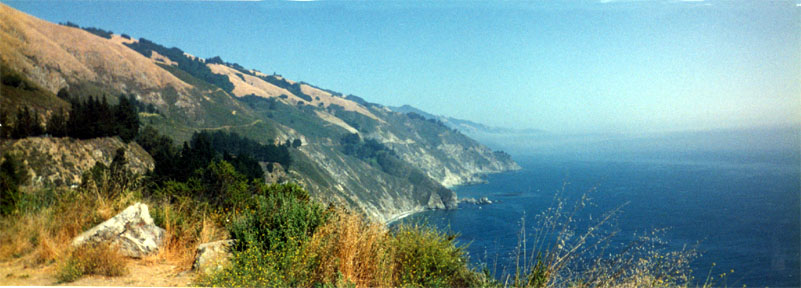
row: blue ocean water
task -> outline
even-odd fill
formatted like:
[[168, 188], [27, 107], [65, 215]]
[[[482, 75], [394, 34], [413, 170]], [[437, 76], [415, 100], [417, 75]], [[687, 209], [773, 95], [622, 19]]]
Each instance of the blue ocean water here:
[[635, 233], [645, 233], [657, 228], [669, 228], [662, 236], [672, 250], [695, 245], [704, 254], [692, 263], [693, 275], [697, 283], [703, 284], [708, 274], [717, 275], [726, 271], [728, 276], [716, 284], [732, 286], [801, 286], [800, 270], [801, 248], [801, 169], [796, 155], [777, 154], [743, 155], [709, 154], [699, 153], [691, 155], [657, 155], [632, 157], [628, 160], [581, 160], [550, 156], [529, 157], [516, 159], [524, 169], [519, 171], [489, 175], [487, 184], [455, 187], [459, 197], [486, 197], [498, 203], [484, 206], [461, 204], [459, 210], [443, 211], [428, 211], [408, 217], [403, 222], [424, 222], [459, 234], [458, 242], [469, 243], [468, 251], [474, 264], [488, 264], [497, 275], [505, 267], [514, 267], [514, 257], [523, 216], [528, 224], [537, 222], [535, 215], [551, 206], [554, 193], [567, 183], [564, 195], [574, 199], [588, 190], [594, 204], [588, 212], [608, 211], [628, 202], [617, 220], [618, 236], [612, 241], [630, 241]]

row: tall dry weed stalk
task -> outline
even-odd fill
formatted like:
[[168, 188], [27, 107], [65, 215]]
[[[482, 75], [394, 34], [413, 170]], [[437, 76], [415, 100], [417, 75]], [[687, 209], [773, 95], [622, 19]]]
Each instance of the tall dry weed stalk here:
[[388, 287], [392, 285], [391, 248], [387, 245], [388, 237], [388, 231], [383, 225], [366, 221], [362, 215], [338, 209], [333, 213], [333, 217], [324, 225], [317, 230], [311, 240], [307, 252], [316, 257], [317, 263], [315, 274], [317, 283], [348, 283], [353, 284], [357, 287]]
[[597, 218], [579, 212], [593, 204], [589, 195], [595, 188], [583, 194], [572, 206], [568, 206], [564, 195], [568, 183], [564, 183], [562, 187], [554, 196], [551, 207], [538, 215], [533, 238], [529, 239], [526, 232], [525, 215], [522, 219], [517, 248], [515, 253], [516, 261], [514, 273], [505, 273], [502, 286], [525, 287], [657, 287], [690, 285], [692, 280], [690, 262], [699, 256], [697, 250], [685, 247], [677, 251], [666, 251], [667, 244], [661, 237], [667, 229], [659, 229], [640, 235], [634, 235], [633, 240], [627, 243], [618, 245], [612, 243], [611, 239], [619, 234], [615, 221], [627, 203], [603, 213]]

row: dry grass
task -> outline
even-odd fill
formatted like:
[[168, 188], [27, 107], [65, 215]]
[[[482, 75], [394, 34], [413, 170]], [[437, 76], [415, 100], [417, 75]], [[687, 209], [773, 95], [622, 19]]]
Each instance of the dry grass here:
[[121, 276], [127, 273], [126, 262], [126, 258], [120, 254], [116, 248], [107, 244], [98, 244], [96, 245], [84, 245], [71, 251], [68, 257], [61, 263], [57, 278], [59, 282], [71, 282], [76, 280], [85, 275]]
[[43, 189], [34, 189], [26, 190], [25, 203], [20, 204], [25, 208], [12, 215], [0, 219], [0, 239], [0, 261], [22, 258], [26, 261], [26, 266], [36, 266], [55, 263], [60, 260], [68, 258], [73, 252], [72, 239], [86, 230], [117, 214], [121, 210], [137, 201], [140, 196], [139, 190], [126, 190], [120, 193], [104, 193], [102, 188], [107, 186], [112, 180], [104, 177], [99, 185], [91, 180], [87, 180], [81, 188], [76, 190], [62, 189], [51, 191]]
[[9, 232], [0, 234], [0, 260], [29, 256], [27, 265], [36, 265], [52, 263], [68, 254], [71, 239], [83, 231], [86, 227], [96, 223], [100, 218], [97, 212], [97, 201], [91, 197], [77, 195], [68, 191], [63, 191], [55, 205], [43, 208], [37, 211], [15, 215], [2, 219], [1, 230]]
[[124, 92], [123, 86], [127, 82], [129, 88], [132, 82], [146, 90], [173, 87], [180, 94], [184, 94], [192, 87], [158, 66], [150, 59], [117, 42], [93, 35], [83, 30], [47, 22], [16, 10], [4, 4], [0, 4], [0, 58], [7, 64], [26, 75], [33, 75], [32, 80], [41, 86], [54, 93], [64, 86], [64, 80], [77, 79], [109, 83]]
[[151, 214], [156, 218], [160, 217], [158, 225], [165, 229], [165, 243], [155, 258], [172, 263], [180, 270], [186, 270], [190, 268], [194, 260], [197, 245], [218, 240], [227, 239], [228, 235], [226, 230], [220, 225], [222, 216], [215, 213], [209, 213], [207, 207], [187, 198], [175, 203], [162, 202], [152, 206]]
[[366, 221], [362, 215], [342, 210], [335, 210], [334, 217], [316, 231], [310, 242], [307, 252], [318, 258], [315, 274], [317, 283], [348, 283], [353, 284], [357, 287], [385, 287], [392, 286], [391, 251], [386, 243], [389, 239], [388, 233], [385, 227], [379, 224]]

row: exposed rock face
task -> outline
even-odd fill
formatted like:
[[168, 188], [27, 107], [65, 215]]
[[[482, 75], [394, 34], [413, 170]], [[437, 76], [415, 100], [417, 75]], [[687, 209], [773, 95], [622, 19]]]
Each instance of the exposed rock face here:
[[137, 203], [127, 208], [117, 215], [85, 232], [73, 239], [72, 246], [78, 246], [96, 243], [106, 242], [117, 246], [122, 254], [131, 257], [138, 258], [158, 251], [164, 239], [165, 230], [156, 226], [149, 214], [147, 205], [141, 203]]
[[221, 270], [228, 261], [232, 255], [230, 251], [231, 246], [235, 243], [235, 240], [221, 240], [219, 241], [211, 242], [202, 244], [197, 247], [195, 259], [192, 269], [206, 274], [212, 273]]
[[39, 137], [30, 137], [25, 139], [0, 141], [0, 150], [18, 154], [24, 161], [29, 173], [32, 178], [30, 182], [32, 186], [61, 185], [69, 186], [80, 184], [82, 173], [90, 169], [99, 162], [107, 166], [111, 164], [115, 151], [121, 147], [126, 148], [127, 167], [132, 173], [144, 174], [154, 168], [154, 162], [151, 156], [142, 148], [134, 142], [127, 144], [115, 137], [109, 138], [99, 138], [84, 140], [65, 138]]
[[504, 153], [496, 152], [457, 131], [451, 129], [442, 124], [428, 120], [411, 117], [406, 114], [377, 109], [371, 109], [377, 116], [387, 119], [388, 125], [381, 125], [380, 129], [368, 134], [365, 138], [373, 138], [394, 150], [403, 160], [420, 169], [430, 177], [447, 187], [484, 182], [482, 175], [520, 169], [520, 166]]
[[478, 205], [486, 205], [493, 204], [493, 201], [489, 200], [488, 197], [482, 197], [478, 199], [472, 198], [464, 198], [459, 200], [459, 203], [466, 203]]

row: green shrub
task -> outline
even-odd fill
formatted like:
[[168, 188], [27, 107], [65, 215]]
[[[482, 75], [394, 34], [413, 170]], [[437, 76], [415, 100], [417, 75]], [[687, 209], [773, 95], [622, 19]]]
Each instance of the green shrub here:
[[393, 277], [395, 286], [432, 287], [467, 287], [484, 286], [480, 281], [480, 275], [467, 267], [468, 260], [463, 247], [457, 246], [454, 242], [455, 236], [446, 234], [438, 231], [434, 228], [417, 225], [400, 225], [393, 235], [392, 244], [394, 251], [395, 272]]
[[289, 242], [302, 242], [308, 239], [314, 232], [316, 228], [325, 222], [326, 215], [321, 205], [310, 200], [308, 192], [296, 184], [272, 184], [257, 188], [255, 199], [255, 207], [247, 211], [237, 219], [229, 229], [233, 239], [239, 239], [238, 251], [244, 251], [249, 243], [256, 243], [265, 251], [273, 249], [280, 249]]
[[320, 204], [310, 200], [308, 192], [296, 184], [274, 184], [255, 187], [254, 206], [234, 213], [237, 217], [228, 228], [232, 238], [238, 240], [234, 247], [234, 255], [231, 265], [222, 271], [205, 277], [200, 280], [200, 285], [219, 286], [265, 286], [294, 287], [311, 285], [316, 258], [306, 253], [309, 240], [318, 227], [326, 222], [327, 214]]

